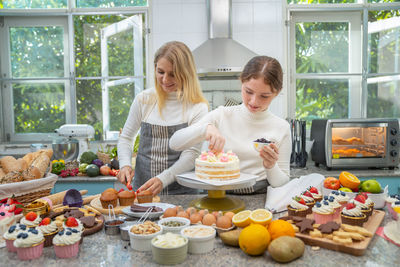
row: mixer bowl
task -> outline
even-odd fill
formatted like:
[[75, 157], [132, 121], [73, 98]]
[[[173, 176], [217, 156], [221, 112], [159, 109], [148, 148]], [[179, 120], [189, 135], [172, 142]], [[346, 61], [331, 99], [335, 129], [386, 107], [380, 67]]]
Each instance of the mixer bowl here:
[[52, 146], [54, 159], [58, 159], [56, 160], [62, 159], [66, 162], [72, 161], [77, 159], [79, 152], [79, 144], [78, 140], [74, 139], [70, 139], [68, 140], [64, 140], [53, 142]]

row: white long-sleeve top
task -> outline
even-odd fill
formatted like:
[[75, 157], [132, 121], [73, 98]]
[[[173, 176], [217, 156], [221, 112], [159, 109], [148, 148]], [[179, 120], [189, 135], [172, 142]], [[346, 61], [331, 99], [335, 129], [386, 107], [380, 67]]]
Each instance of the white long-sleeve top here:
[[[174, 150], [182, 150], [195, 144], [201, 142], [205, 139], [207, 125], [212, 124], [217, 127], [226, 140], [224, 150], [226, 151], [231, 150], [236, 153], [240, 160], [240, 166], [241, 172], [253, 174], [259, 176], [258, 181], [266, 179], [272, 187], [277, 187], [282, 185], [289, 181], [290, 165], [291, 143], [290, 127], [288, 122], [280, 118], [268, 111], [252, 113], [243, 105], [227, 107], [220, 107], [210, 112], [197, 123], [187, 128], [182, 129], [176, 132], [170, 139], [170, 148]], [[262, 159], [257, 151], [253, 148], [253, 141], [259, 138], [263, 138], [275, 142], [279, 150], [279, 157], [275, 166], [270, 169], [266, 169], [263, 165]]]
[[[185, 104], [177, 98], [177, 92], [169, 93], [164, 106], [160, 115], [158, 108], [155, 88], [151, 88], [143, 91], [136, 96], [131, 106], [128, 117], [118, 141], [118, 156], [121, 170], [125, 166], [131, 166], [131, 162], [134, 139], [141, 126], [142, 122], [156, 125], [171, 126], [186, 123], [190, 125], [200, 120], [208, 111], [208, 107], [206, 103], [190, 104]], [[156, 176], [163, 182], [163, 188], [174, 182], [177, 174], [183, 173], [194, 169], [194, 162], [196, 158], [200, 153], [201, 144], [197, 144], [192, 146], [188, 146], [181, 154], [178, 160], [169, 168]]]

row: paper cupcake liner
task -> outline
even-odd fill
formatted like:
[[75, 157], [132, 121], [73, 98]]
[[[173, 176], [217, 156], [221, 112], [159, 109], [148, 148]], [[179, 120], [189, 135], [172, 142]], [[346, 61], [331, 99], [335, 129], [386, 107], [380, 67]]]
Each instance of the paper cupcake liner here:
[[119, 198], [119, 202], [120, 206], [129, 206], [134, 202], [135, 198], [136, 197], [131, 197], [133, 198]]
[[313, 212], [315, 223], [320, 224], [324, 224], [328, 222], [333, 220], [333, 213], [331, 214], [321, 214], [314, 212]]
[[399, 217], [398, 213], [394, 211], [392, 207], [392, 203], [388, 202], [386, 202], [386, 206], [389, 212], [394, 220], [398, 220], [399, 218]]
[[45, 241], [44, 243], [44, 247], [49, 247], [53, 245], [52, 241], [55, 235], [56, 235], [58, 231], [55, 231], [55, 232], [48, 234], [44, 234]]
[[30, 260], [38, 258], [42, 255], [44, 244], [44, 238], [40, 243], [35, 245], [31, 247], [26, 247], [17, 248], [17, 255], [20, 260]]
[[54, 245], [54, 249], [55, 253], [58, 258], [71, 258], [77, 256], [79, 252], [79, 241], [77, 241], [77, 242], [71, 245]]
[[365, 218], [363, 217], [357, 218], [359, 217], [353, 217], [341, 215], [341, 220], [343, 224], [347, 224], [357, 226], [363, 226], [363, 224], [365, 220]]
[[334, 209], [333, 218], [334, 221], [339, 221], [339, 219], [341, 216], [341, 211], [339, 206], [338, 208], [336, 208]]
[[6, 246], [8, 251], [11, 252], [17, 252], [17, 248], [15, 247], [13, 243], [14, 243], [14, 240], [11, 240], [5, 239], [6, 241]]
[[367, 215], [366, 216], [365, 220], [363, 221], [366, 222], [367, 222], [369, 218], [372, 213], [372, 209], [369, 208], [368, 210], [361, 210], [363, 214]]
[[106, 201], [101, 201], [102, 208], [104, 209], [108, 209], [108, 206], [111, 204], [114, 208], [115, 209], [117, 207], [118, 203], [118, 198], [114, 199], [116, 200]]
[[295, 216], [306, 217], [307, 213], [308, 215], [309, 213], [310, 208], [303, 210], [298, 210], [291, 208], [288, 204], [287, 208], [289, 217], [290, 216]]

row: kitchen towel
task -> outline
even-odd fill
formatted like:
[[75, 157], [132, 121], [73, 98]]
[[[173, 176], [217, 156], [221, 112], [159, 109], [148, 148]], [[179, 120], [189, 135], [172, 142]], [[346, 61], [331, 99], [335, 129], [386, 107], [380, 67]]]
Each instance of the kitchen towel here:
[[308, 187], [313, 186], [317, 188], [321, 194], [322, 188], [322, 183], [325, 178], [323, 175], [316, 173], [311, 174], [292, 179], [286, 184], [280, 187], [272, 188], [274, 187], [269, 186], [267, 190], [267, 195], [266, 199], [265, 208], [269, 210], [274, 213], [281, 212], [287, 210], [287, 205], [289, 204], [293, 197], [299, 195], [307, 189]]

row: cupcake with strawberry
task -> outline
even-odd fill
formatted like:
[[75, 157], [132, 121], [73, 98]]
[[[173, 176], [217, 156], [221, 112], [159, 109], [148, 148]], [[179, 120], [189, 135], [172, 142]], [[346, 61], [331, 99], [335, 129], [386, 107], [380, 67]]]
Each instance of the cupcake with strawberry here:
[[366, 201], [365, 197], [361, 194], [357, 194], [355, 198], [350, 201], [351, 202], [355, 204], [355, 205], [360, 207], [361, 211], [366, 215], [366, 217], [365, 221], [367, 221], [369, 217], [372, 213], [372, 210], [369, 205]]
[[366, 203], [371, 209], [371, 214], [374, 208], [374, 203], [370, 197], [369, 199], [368, 193], [364, 192], [360, 192], [359, 194], [363, 195], [365, 199]]
[[309, 212], [309, 208], [306, 204], [305, 200], [301, 197], [298, 196], [294, 197], [287, 207], [289, 216], [295, 216], [306, 217], [306, 216]]
[[56, 234], [57, 234], [58, 230], [56, 223], [49, 218], [47, 217], [40, 222], [38, 228], [42, 233], [44, 236], [45, 240], [44, 247], [47, 247], [52, 246], [52, 240]]
[[345, 192], [336, 190], [330, 193], [329, 196], [333, 196], [339, 204], [341, 204], [340, 212], [345, 206], [346, 206], [350, 198], [347, 196]]
[[20, 260], [30, 260], [38, 258], [42, 255], [44, 243], [44, 238], [42, 232], [36, 228], [32, 226], [29, 230], [18, 233], [17, 237], [13, 244], [16, 248], [17, 252], [17, 255]]
[[20, 223], [25, 225], [29, 227], [37, 227], [41, 221], [41, 218], [34, 212], [29, 212], [21, 219]]
[[302, 193], [300, 197], [304, 200], [307, 206], [309, 207], [308, 212], [309, 213], [313, 212], [311, 210], [315, 203], [315, 201], [311, 193], [307, 191], [306, 191]]
[[9, 252], [16, 252], [16, 248], [13, 243], [16, 239], [18, 234], [22, 231], [25, 231], [29, 228], [25, 225], [21, 224], [17, 224], [9, 227], [9, 229], [4, 233], [3, 238], [4, 238], [6, 242], [6, 246]]
[[319, 224], [323, 224], [333, 220], [334, 209], [330, 206], [328, 201], [324, 200], [321, 202], [317, 202], [312, 209], [312, 212], [314, 217], [315, 223]]
[[64, 229], [68, 228], [75, 229], [82, 233], [84, 229], [84, 228], [80, 220], [73, 217], [69, 217], [64, 221], [63, 226]]
[[319, 193], [318, 189], [315, 187], [310, 186], [307, 190], [311, 194], [314, 199], [315, 202], [319, 202], [321, 201], [323, 197], [321, 193]]
[[338, 203], [336, 199], [332, 196], [324, 196], [323, 200], [328, 201], [329, 205], [333, 208], [334, 211], [333, 216], [333, 220], [338, 221], [340, 217], [341, 209], [341, 204]]
[[79, 245], [81, 238], [81, 232], [76, 229], [71, 228], [67, 227], [56, 235], [53, 240], [54, 250], [57, 257], [62, 258], [69, 258], [77, 256], [79, 252]]
[[3, 241], [3, 235], [7, 232], [9, 228], [17, 222], [22, 215], [23, 214], [19, 214], [22, 212], [22, 207], [23, 207], [21, 203], [12, 198], [7, 198], [0, 200], [0, 245]]
[[346, 224], [358, 226], [362, 226], [365, 221], [366, 217], [366, 216], [361, 210], [359, 206], [357, 206], [353, 203], [348, 203], [343, 209], [341, 213], [341, 220], [343, 224]]

